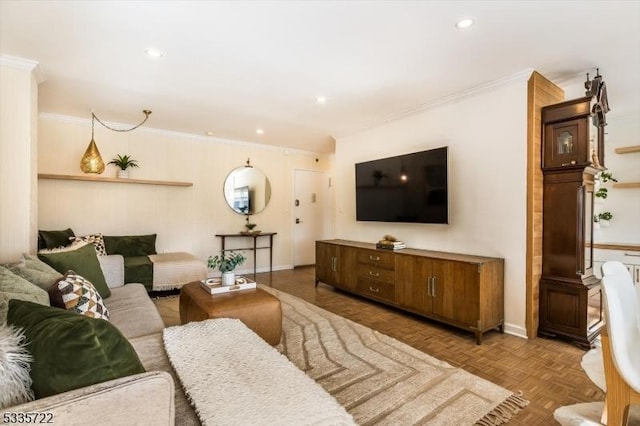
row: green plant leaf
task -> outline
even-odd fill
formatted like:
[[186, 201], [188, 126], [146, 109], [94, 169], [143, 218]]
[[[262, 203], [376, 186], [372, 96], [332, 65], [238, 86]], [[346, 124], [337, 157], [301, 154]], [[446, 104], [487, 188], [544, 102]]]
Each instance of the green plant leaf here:
[[226, 272], [230, 272], [234, 270], [237, 266], [241, 265], [247, 258], [242, 254], [237, 252], [230, 251], [228, 252], [223, 252], [219, 255], [213, 256], [209, 256], [207, 264], [208, 268], [215, 269], [217, 268], [222, 273]]
[[132, 159], [129, 155], [122, 155], [118, 154], [116, 158], [114, 158], [106, 164], [112, 164], [118, 166], [121, 170], [125, 170], [128, 168], [134, 168], [139, 167], [136, 160]]

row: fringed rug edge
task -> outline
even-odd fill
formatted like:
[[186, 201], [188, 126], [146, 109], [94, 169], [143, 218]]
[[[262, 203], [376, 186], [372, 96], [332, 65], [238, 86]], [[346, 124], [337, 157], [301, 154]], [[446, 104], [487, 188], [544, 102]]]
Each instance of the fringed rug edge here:
[[492, 410], [475, 423], [475, 426], [495, 426], [504, 424], [508, 422], [530, 403], [530, 402], [522, 397], [522, 391], [511, 395], [504, 401], [498, 405]]

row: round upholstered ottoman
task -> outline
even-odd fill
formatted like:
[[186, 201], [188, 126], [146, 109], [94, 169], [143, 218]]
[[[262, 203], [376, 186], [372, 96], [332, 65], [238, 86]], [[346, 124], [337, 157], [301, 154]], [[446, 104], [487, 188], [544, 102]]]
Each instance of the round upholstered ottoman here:
[[279, 299], [267, 292], [258, 288], [230, 292], [212, 295], [201, 287], [200, 281], [196, 281], [183, 286], [180, 293], [180, 303], [179, 310], [182, 324], [193, 321], [200, 321], [215, 318], [234, 318], [239, 319], [249, 328], [271, 345], [276, 345], [280, 342], [282, 330], [282, 313]]

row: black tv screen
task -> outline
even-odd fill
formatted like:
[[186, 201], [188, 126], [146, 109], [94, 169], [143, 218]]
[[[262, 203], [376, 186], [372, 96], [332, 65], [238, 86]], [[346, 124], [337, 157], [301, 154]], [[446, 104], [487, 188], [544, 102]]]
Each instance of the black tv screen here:
[[356, 220], [363, 221], [426, 223], [448, 224], [448, 146], [435, 149], [355, 164], [356, 186]]

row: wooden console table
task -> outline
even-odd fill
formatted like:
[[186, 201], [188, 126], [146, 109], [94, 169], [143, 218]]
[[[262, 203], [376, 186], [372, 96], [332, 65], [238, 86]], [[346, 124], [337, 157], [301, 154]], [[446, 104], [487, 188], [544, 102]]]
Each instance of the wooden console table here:
[[[216, 234], [216, 237], [221, 237], [221, 248], [222, 252], [240, 250], [249, 250], [253, 251], [254, 270], [253, 273], [255, 280], [256, 272], [256, 264], [257, 250], [262, 249], [269, 249], [269, 271], [272, 272], [272, 261], [273, 255], [272, 251], [273, 245], [273, 236], [277, 234], [276, 232], [260, 232], [262, 233], [251, 234], [245, 233], [223, 234]], [[225, 248], [225, 242], [226, 238], [253, 238], [253, 243], [252, 247], [239, 248], [229, 249]], [[257, 244], [257, 240], [261, 237], [269, 237], [269, 245], [258, 247]]]

